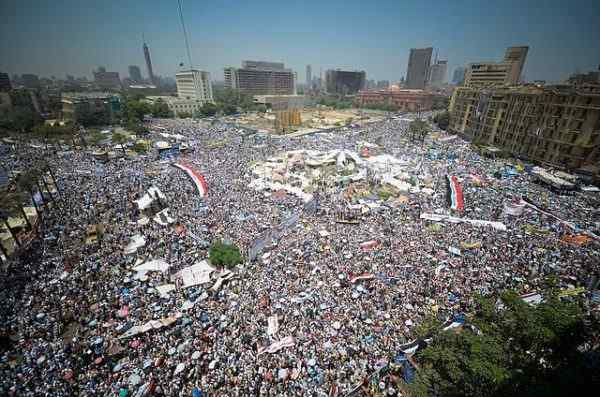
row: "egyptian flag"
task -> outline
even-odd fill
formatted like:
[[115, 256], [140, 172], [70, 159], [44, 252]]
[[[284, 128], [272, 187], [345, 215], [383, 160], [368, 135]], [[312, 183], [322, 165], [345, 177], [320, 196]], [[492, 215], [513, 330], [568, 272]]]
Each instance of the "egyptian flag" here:
[[454, 210], [462, 212], [464, 209], [464, 201], [462, 189], [460, 185], [456, 176], [447, 175], [448, 191], [448, 199], [450, 208]]
[[203, 175], [201, 174], [194, 168], [190, 165], [186, 163], [181, 162], [179, 163], [173, 163], [172, 165], [186, 172], [192, 181], [201, 197], [205, 197], [207, 195], [208, 189], [206, 181]]

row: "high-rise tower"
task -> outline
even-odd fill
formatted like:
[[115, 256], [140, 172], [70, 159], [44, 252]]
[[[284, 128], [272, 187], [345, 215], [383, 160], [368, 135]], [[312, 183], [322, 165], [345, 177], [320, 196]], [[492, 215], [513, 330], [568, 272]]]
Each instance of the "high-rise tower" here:
[[149, 49], [146, 43], [144, 43], [143, 46], [143, 50], [149, 79], [152, 84], [156, 84], [155, 81], [155, 77], [153, 73], [152, 65], [151, 60]]

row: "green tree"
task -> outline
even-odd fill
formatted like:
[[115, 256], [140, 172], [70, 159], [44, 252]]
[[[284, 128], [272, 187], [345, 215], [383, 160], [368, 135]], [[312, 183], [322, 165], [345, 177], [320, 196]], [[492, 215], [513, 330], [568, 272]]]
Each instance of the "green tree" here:
[[226, 244], [222, 242], [219, 241], [212, 243], [209, 249], [210, 262], [214, 265], [219, 267], [223, 266], [227, 268], [232, 268], [236, 265], [242, 262], [243, 260], [238, 247], [234, 245], [230, 244]]
[[124, 110], [124, 114], [128, 122], [142, 122], [145, 115], [152, 114], [152, 108], [150, 104], [145, 101], [139, 100], [130, 100], [125, 101]]
[[192, 116], [192, 114], [188, 112], [179, 112], [177, 116], [179, 117], [177, 118], [191, 118]]
[[134, 149], [137, 153], [141, 154], [146, 153], [149, 149], [150, 145], [148, 141], [143, 140], [139, 140], [135, 143], [134, 148]]
[[201, 118], [202, 117], [209, 117], [214, 116], [217, 112], [218, 108], [215, 104], [210, 102], [206, 102], [200, 108], [198, 112]]
[[424, 142], [431, 129], [428, 123], [421, 119], [416, 119], [411, 121], [409, 125], [409, 133], [413, 141], [419, 140], [422, 142]]
[[551, 288], [544, 295], [544, 301], [536, 306], [529, 305], [513, 292], [502, 293], [498, 301], [490, 297], [477, 299], [477, 308], [470, 322], [474, 328], [465, 327], [461, 330], [437, 331], [428, 347], [418, 352], [416, 358], [420, 365], [415, 381], [410, 387], [415, 396], [553, 396], [578, 395], [591, 386], [600, 387], [600, 366], [598, 362], [589, 360], [594, 354], [599, 355], [597, 349], [588, 352], [580, 350], [586, 341], [598, 338], [598, 327], [585, 327], [586, 322], [598, 323], [597, 318], [585, 318], [581, 303], [575, 298], [559, 299], [556, 291]]
[[150, 109], [153, 117], [160, 118], [171, 118], [173, 117], [173, 113], [169, 108], [166, 102], [165, 103], [162, 99], [158, 99], [157, 101], [153, 103]]
[[34, 193], [36, 189], [36, 182], [39, 177], [39, 170], [31, 168], [21, 173], [20, 173], [16, 179], [16, 183], [19, 190], [24, 193], [29, 195], [31, 202], [32, 202], [38, 216], [39, 216], [41, 212], [34, 198]]
[[8, 221], [9, 217], [15, 216], [19, 211], [25, 219], [25, 221], [30, 228], [31, 226], [24, 212], [22, 204], [24, 199], [22, 193], [10, 192], [5, 191], [0, 193], [0, 217], [5, 227], [8, 231], [18, 247], [20, 247], [21, 243], [14, 231], [10, 226]]
[[124, 134], [119, 132], [116, 132], [112, 134], [112, 138], [111, 139], [113, 144], [116, 145], [120, 145], [121, 148], [123, 152], [123, 154], [126, 154], [125, 145], [129, 140], [128, 136]]
[[448, 128], [450, 119], [450, 115], [448, 111], [444, 111], [446, 112], [438, 113], [433, 119], [433, 121], [437, 124], [440, 129], [445, 131]]

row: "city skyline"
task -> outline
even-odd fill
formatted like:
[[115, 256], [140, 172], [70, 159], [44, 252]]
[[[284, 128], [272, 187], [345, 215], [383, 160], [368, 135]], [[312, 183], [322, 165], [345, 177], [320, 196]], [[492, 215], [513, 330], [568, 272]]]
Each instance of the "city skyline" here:
[[[310, 63], [315, 71], [322, 69], [365, 70], [368, 79], [398, 81], [406, 72], [410, 48], [438, 48], [440, 59], [448, 59], [448, 72], [472, 62], [501, 60], [506, 47], [524, 45], [531, 47], [523, 73], [526, 80], [562, 81], [576, 71], [596, 70], [600, 61], [600, 51], [595, 41], [600, 35], [600, 29], [594, 21], [600, 10], [600, 5], [582, 0], [567, 4], [552, 0], [540, 8], [532, 1], [507, 1], [500, 5], [462, 1], [425, 5], [415, 2], [380, 1], [369, 7], [358, 1], [307, 2], [285, 6], [285, 13], [276, 2], [264, 1], [257, 5], [240, 2], [227, 5], [212, 1], [201, 3], [182, 1], [195, 68], [209, 72], [215, 81], [223, 80], [223, 67], [239, 64], [241, 60], [248, 59], [283, 62], [298, 73], [298, 81], [305, 81], [305, 66]], [[58, 5], [50, 2], [5, 1], [1, 7], [7, 21], [0, 29], [2, 36], [14, 39], [0, 43], [0, 70], [12, 75], [28, 73], [64, 78], [66, 74], [90, 77], [94, 69], [101, 65], [124, 76], [128, 76], [128, 65], [144, 65], [142, 34], [150, 48], [155, 75], [173, 77], [182, 62], [187, 65], [184, 42], [175, 1], [132, 1], [125, 3], [108, 0], [104, 5], [90, 5], [68, 0]], [[340, 6], [344, 11], [344, 17], [339, 17]]]

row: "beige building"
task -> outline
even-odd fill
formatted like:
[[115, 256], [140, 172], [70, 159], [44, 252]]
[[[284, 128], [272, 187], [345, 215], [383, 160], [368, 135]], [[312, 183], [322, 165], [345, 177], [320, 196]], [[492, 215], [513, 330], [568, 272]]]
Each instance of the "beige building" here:
[[182, 71], [175, 75], [176, 78], [177, 92], [179, 99], [195, 101], [201, 105], [207, 102], [213, 102], [213, 96], [212, 85], [210, 79], [210, 73], [193, 69], [192, 70]]
[[464, 86], [469, 87], [479, 88], [518, 85], [520, 83], [522, 72], [528, 51], [528, 46], [521, 46], [519, 47], [507, 47], [503, 62], [488, 62], [472, 63], [468, 65], [466, 72]]
[[199, 111], [203, 104], [203, 103], [194, 99], [183, 99], [178, 97], [166, 96], [147, 96], [146, 99], [149, 103], [154, 103], [159, 100], [160, 100], [166, 103], [168, 107], [173, 113], [177, 118], [183, 114], [189, 114], [193, 116], [195, 112]]
[[494, 88], [489, 90], [466, 87], [460, 87], [455, 90], [450, 105], [451, 118], [449, 130], [462, 136], [478, 144], [494, 146], [505, 150], [516, 156], [543, 164], [564, 168], [576, 168], [600, 162], [600, 86], [573, 87], [569, 86], [549, 86], [543, 87], [521, 86], [517, 87]]

